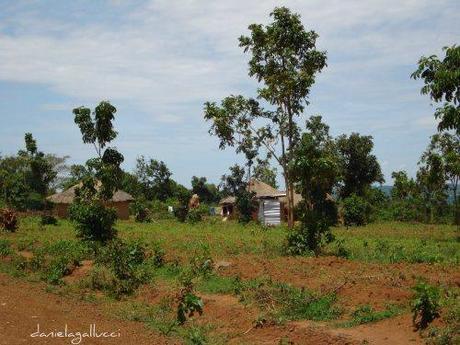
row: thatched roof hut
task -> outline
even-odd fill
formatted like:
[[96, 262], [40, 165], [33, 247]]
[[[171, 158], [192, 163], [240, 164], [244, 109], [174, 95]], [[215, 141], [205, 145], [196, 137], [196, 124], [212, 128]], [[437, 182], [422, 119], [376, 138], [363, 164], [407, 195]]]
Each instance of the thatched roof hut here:
[[[286, 194], [285, 192], [277, 190], [277, 189], [263, 182], [256, 179], [251, 179], [247, 185], [246, 189], [251, 192], [255, 192], [255, 199], [274, 198], [279, 198], [285, 196]], [[220, 201], [218, 205], [233, 205], [236, 200], [234, 196], [227, 196]]]
[[[58, 216], [63, 218], [67, 217], [68, 209], [69, 205], [72, 204], [75, 198], [75, 192], [76, 188], [81, 187], [81, 184], [77, 184], [62, 192], [54, 194], [48, 197], [46, 199], [54, 204], [54, 213]], [[119, 219], [129, 219], [129, 205], [134, 199], [131, 195], [121, 190], [119, 190], [114, 193], [112, 199], [108, 202], [108, 206], [115, 208]]]

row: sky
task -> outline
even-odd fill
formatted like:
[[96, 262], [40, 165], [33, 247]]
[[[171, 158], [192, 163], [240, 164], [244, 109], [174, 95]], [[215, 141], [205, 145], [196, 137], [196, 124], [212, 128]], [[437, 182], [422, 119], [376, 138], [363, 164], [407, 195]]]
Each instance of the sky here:
[[117, 107], [115, 126], [119, 134], [113, 144], [125, 155], [124, 169], [132, 170], [139, 155], [165, 161], [177, 181], [189, 186], [192, 175], [205, 176], [214, 183], [236, 162], [243, 162], [243, 157], [237, 156], [231, 148], [224, 151], [218, 150], [218, 140], [208, 134], [209, 124], [203, 120], [203, 104], [207, 101], [218, 101], [233, 93], [255, 98], [258, 84], [248, 76], [248, 56], [238, 46], [238, 36], [248, 33], [248, 24], [270, 22], [269, 13], [277, 6], [286, 6], [299, 14], [306, 29], [316, 31], [319, 36], [317, 43], [318, 49], [327, 51], [328, 66], [316, 77], [302, 121], [312, 115], [322, 115], [334, 136], [356, 132], [374, 137], [374, 153], [380, 162], [387, 184], [392, 184], [391, 171], [404, 169], [414, 177], [419, 157], [437, 128], [433, 115], [436, 105], [426, 96], [420, 94], [421, 82], [409, 78], [421, 56], [442, 55], [442, 47], [460, 43], [459, 0], [346, 1], [342, 0], [261, 1], [156, 0], [42, 1], [0, 0], [0, 151], [2, 155], [14, 154], [24, 146], [23, 137], [25, 132], [32, 132], [43, 152], [70, 156], [68, 163], [83, 163], [94, 154], [92, 147], [82, 143], [79, 130], [73, 121], [72, 108], [83, 105], [92, 108], [101, 100], [108, 100]]

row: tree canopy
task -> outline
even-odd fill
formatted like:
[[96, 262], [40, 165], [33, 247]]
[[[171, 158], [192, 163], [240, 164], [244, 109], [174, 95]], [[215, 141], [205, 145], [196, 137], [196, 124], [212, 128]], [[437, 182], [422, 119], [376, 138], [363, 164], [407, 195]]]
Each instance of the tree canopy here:
[[343, 199], [354, 194], [363, 197], [373, 182], [384, 183], [384, 178], [376, 156], [372, 154], [373, 146], [372, 136], [363, 136], [358, 133], [352, 133], [350, 136], [342, 135], [338, 137], [336, 142], [339, 154], [342, 174], [342, 185], [340, 189], [340, 195]]
[[445, 102], [442, 106], [438, 107], [434, 116], [440, 120], [438, 127], [438, 131], [451, 130], [455, 131], [457, 135], [460, 135], [460, 46], [452, 45], [454, 46], [444, 48], [445, 56], [441, 59], [435, 55], [427, 57], [422, 57], [419, 61], [417, 70], [411, 75], [415, 79], [423, 79], [425, 85], [421, 88], [421, 93], [429, 95], [432, 100], [438, 103]]
[[209, 134], [216, 135], [220, 139], [219, 147], [222, 149], [228, 146], [235, 147], [237, 152], [244, 153], [250, 167], [262, 146], [269, 158], [274, 158], [281, 166], [288, 196], [288, 226], [293, 227], [293, 181], [289, 174], [288, 164], [292, 158], [292, 152], [300, 137], [299, 128], [296, 121], [308, 103], [308, 97], [316, 76], [326, 65], [326, 53], [316, 49], [317, 33], [305, 30], [298, 14], [293, 13], [286, 7], [275, 8], [270, 15], [274, 20], [268, 25], [256, 24], [249, 25], [250, 35], [239, 38], [240, 45], [250, 56], [248, 76], [255, 77], [262, 86], [257, 90], [258, 98], [271, 106], [271, 110], [264, 110], [257, 100], [233, 95], [226, 98], [218, 105], [214, 102], [205, 103], [205, 119], [212, 122]]

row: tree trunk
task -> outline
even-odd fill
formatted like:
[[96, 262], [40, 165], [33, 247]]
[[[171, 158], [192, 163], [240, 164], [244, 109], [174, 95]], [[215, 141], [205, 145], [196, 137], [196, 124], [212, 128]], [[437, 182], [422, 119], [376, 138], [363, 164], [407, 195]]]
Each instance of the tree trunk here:
[[457, 189], [458, 187], [458, 180], [456, 180], [454, 184], [453, 190], [454, 198], [454, 225], [457, 225], [457, 228], [460, 224], [460, 211], [458, 205]]
[[287, 171], [285, 171], [283, 175], [284, 175], [285, 181], [285, 186], [287, 202], [287, 214], [288, 228], [292, 229], [294, 225], [293, 208], [293, 201], [291, 198], [291, 189], [292, 189], [289, 182], [289, 177]]

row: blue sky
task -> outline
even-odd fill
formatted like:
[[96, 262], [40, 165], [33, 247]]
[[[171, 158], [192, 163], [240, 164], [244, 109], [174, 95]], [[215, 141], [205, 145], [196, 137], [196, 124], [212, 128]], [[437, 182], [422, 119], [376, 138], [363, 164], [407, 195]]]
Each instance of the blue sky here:
[[419, 158], [437, 127], [433, 116], [434, 108], [427, 97], [420, 95], [420, 82], [409, 79], [421, 55], [441, 54], [443, 46], [460, 43], [459, 2], [455, 0], [365, 1], [320, 0], [300, 1], [212, 1], [202, 0], [167, 1], [0, 1], [0, 151], [3, 155], [16, 153], [23, 145], [23, 134], [30, 131], [37, 139], [41, 151], [71, 156], [69, 163], [82, 163], [92, 155], [91, 147], [82, 144], [78, 128], [74, 125], [71, 110], [80, 104], [92, 107], [102, 99], [110, 100], [118, 109], [116, 125], [120, 135], [114, 143], [125, 156], [124, 167], [129, 170], [134, 167], [136, 157], [140, 154], [165, 161], [178, 181], [189, 186], [191, 175], [206, 176], [215, 183], [232, 163], [242, 160], [230, 149], [220, 152], [217, 140], [208, 135], [202, 112], [204, 101], [217, 101], [230, 94], [255, 95], [257, 83], [247, 76], [247, 58], [238, 46], [237, 37], [246, 33], [249, 23], [268, 23], [268, 15], [274, 7], [284, 5], [301, 14], [305, 27], [319, 33], [318, 47], [328, 52], [328, 65], [318, 77], [304, 115], [322, 115], [334, 135], [355, 132], [374, 136], [375, 151], [389, 185], [391, 171], [404, 169], [414, 176]]

